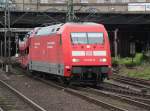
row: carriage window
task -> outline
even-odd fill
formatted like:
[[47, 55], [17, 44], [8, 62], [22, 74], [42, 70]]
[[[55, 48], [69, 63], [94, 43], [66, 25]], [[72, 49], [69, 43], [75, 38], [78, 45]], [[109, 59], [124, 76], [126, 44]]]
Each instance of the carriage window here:
[[103, 44], [104, 40], [103, 35], [103, 33], [87, 33], [88, 35], [88, 40], [89, 44]]
[[71, 39], [73, 44], [87, 44], [87, 34], [85, 33], [71, 33]]
[[103, 44], [104, 40], [103, 33], [98, 32], [100, 33], [88, 32], [87, 33], [85, 32], [81, 33], [71, 33], [71, 39], [73, 44]]

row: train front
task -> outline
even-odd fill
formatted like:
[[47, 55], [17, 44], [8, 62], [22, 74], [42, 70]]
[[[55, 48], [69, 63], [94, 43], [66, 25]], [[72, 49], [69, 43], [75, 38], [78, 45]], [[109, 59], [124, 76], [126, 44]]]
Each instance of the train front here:
[[64, 49], [65, 63], [65, 69], [64, 74], [67, 76], [71, 77], [71, 81], [78, 81], [86, 83], [93, 83], [97, 84], [98, 82], [102, 82], [105, 78], [109, 78], [109, 76], [111, 73], [111, 60], [110, 47], [108, 37], [108, 35], [103, 25], [97, 24], [69, 24], [67, 28], [66, 29], [66, 35], [64, 38], [65, 41], [66, 39], [66, 44], [64, 45], [65, 51]]

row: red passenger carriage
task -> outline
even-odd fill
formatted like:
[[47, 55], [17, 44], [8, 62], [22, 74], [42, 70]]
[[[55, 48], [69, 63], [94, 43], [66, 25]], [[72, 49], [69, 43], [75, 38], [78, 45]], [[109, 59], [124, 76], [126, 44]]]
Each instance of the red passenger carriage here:
[[91, 83], [91, 82], [95, 83], [100, 82], [104, 80], [104, 78], [108, 78], [111, 73], [111, 58], [109, 42], [107, 31], [105, 29], [103, 25], [94, 23], [67, 23], [63, 24], [60, 24], [49, 26], [37, 28], [27, 37], [26, 38], [28, 42], [28, 44], [23, 50], [20, 57], [21, 59], [21, 64], [25, 67], [29, 69], [31, 71], [38, 71], [59, 76], [68, 81], [75, 81], [86, 82]]

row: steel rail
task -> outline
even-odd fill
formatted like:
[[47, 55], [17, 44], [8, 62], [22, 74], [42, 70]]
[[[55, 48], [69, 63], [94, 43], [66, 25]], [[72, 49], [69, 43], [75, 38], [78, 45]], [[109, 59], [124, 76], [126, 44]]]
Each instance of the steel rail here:
[[[40, 81], [45, 83], [53, 87], [64, 91], [74, 95], [77, 96], [78, 96], [82, 98], [89, 102], [91, 102], [95, 104], [103, 107], [106, 108], [117, 111], [128, 111], [125, 109], [123, 109], [119, 107], [119, 108], [116, 106], [114, 106], [110, 104], [104, 102], [96, 99], [94, 98], [81, 93], [78, 91], [71, 88], [66, 88], [62, 86], [57, 84], [58, 83], [54, 83], [38, 77], [34, 77], [34, 79], [40, 80]], [[132, 102], [131, 103], [136, 105], [139, 106], [143, 107], [144, 105], [145, 109], [150, 109], [149, 105], [142, 103], [141, 104], [137, 101], [131, 100], [131, 101], [127, 99], [129, 98], [122, 97], [121, 96], [120, 100], [125, 98], [124, 102], [125, 100], [129, 103], [128, 101]], [[122, 88], [124, 87], [119, 86]], [[132, 103], [133, 102], [135, 103]]]
[[127, 98], [125, 95], [124, 97], [119, 95], [114, 94], [110, 94], [110, 93], [95, 89], [91, 88], [85, 88], [84, 87], [83, 92], [84, 90], [89, 92], [93, 94], [106, 96], [109, 97], [107, 96], [114, 98], [115, 99], [119, 99], [117, 100], [123, 101], [127, 103], [132, 104], [138, 107], [144, 108], [150, 110], [150, 105], [142, 102], [140, 102], [136, 100], [134, 100], [130, 98]]
[[[89, 102], [91, 102], [97, 105], [111, 110], [120, 111], [126, 111], [128, 110], [112, 105], [107, 103], [99, 100], [95, 98], [88, 96], [82, 93], [81, 92], [71, 88], [67, 88], [57, 84], [58, 83], [54, 83], [38, 77], [34, 77], [34, 79], [38, 80], [49, 85], [53, 87], [69, 93], [73, 95], [77, 96]], [[143, 103], [142, 106], [140, 103], [138, 104], [138, 101], [136, 101], [139, 106], [140, 105], [142, 108], [143, 106], [147, 109], [149, 109], [149, 106], [148, 105]], [[132, 99], [132, 101], [129, 102], [134, 102], [133, 104], [135, 104], [134, 99], [133, 101]]]
[[148, 104], [150, 104], [150, 99], [138, 97], [129, 96], [120, 94], [118, 94], [116, 95], [122, 96], [128, 98], [130, 98], [134, 100], [142, 102]]
[[114, 74], [113, 77], [117, 78], [121, 78], [132, 81], [133, 82], [134, 82], [145, 85], [149, 86], [150, 84], [150, 80], [146, 80], [138, 78], [132, 78], [127, 76], [123, 76], [118, 74]]
[[150, 91], [150, 87], [148, 86], [146, 86], [142, 84], [130, 81], [123, 78], [113, 78], [113, 80], [121, 82], [127, 84], [141, 88], [149, 89]]
[[77, 90], [69, 88], [64, 87], [56, 84], [57, 83], [53, 83], [49, 81], [36, 77], [35, 79], [39, 80], [44, 83], [46, 83], [46, 84], [51, 86], [57, 89], [63, 90], [64, 91], [68, 93], [81, 98], [89, 102], [94, 103], [94, 104], [105, 108], [113, 111], [126, 111], [128, 110], [118, 107], [114, 106], [105, 102], [101, 101], [97, 99], [86, 95], [82, 93], [77, 91]]
[[[112, 89], [112, 87], [116, 87], [125, 91], [135, 93], [141, 93], [141, 89], [140, 89], [129, 87], [129, 85], [122, 84], [116, 83], [104, 82], [106, 83], [104, 83], [98, 87], [106, 88], [104, 86], [106, 85], [107, 87], [107, 85], [111, 87]], [[116, 88], [116, 90], [117, 90], [117, 89]]]
[[[145, 88], [137, 87], [137, 89], [134, 85], [134, 87], [130, 87], [129, 84], [126, 83], [117, 81], [118, 82], [117, 86], [115, 82], [115, 84], [113, 83], [106, 83], [111, 86], [112, 85], [116, 87], [119, 87], [117, 88], [111, 87], [107, 87], [106, 85], [106, 87], [102, 85], [101, 88], [103, 88], [103, 90], [111, 92], [115, 93], [114, 92], [118, 94], [128, 95], [129, 97], [129, 95], [132, 96], [137, 97], [141, 97], [145, 99], [150, 99], [150, 95], [148, 92], [147, 94], [147, 89]], [[121, 85], [122, 84], [118, 85], [120, 83], [124, 83], [124, 85]], [[125, 84], [126, 84], [128, 85], [126, 87]], [[132, 84], [131, 86], [133, 86]], [[99, 89], [98, 87], [97, 89]]]
[[5, 111], [1, 108], [0, 106], [0, 111]]
[[27, 103], [33, 108], [37, 111], [48, 111], [46, 110], [31, 100], [21, 93], [14, 88], [8, 84], [1, 80], [0, 81], [0, 82], [3, 86], [8, 88], [8, 89], [14, 93], [24, 101]]
[[[143, 93], [141, 93], [141, 90], [137, 90], [130, 88], [125, 87], [120, 85], [117, 85], [112, 83], [108, 83], [106, 84], [111, 86], [107, 86], [103, 85], [105, 86], [102, 85], [98, 87], [94, 88], [99, 90], [100, 89], [106, 90], [104, 91], [109, 91], [121, 94], [131, 95], [142, 96], [143, 96]], [[118, 88], [117, 89], [117, 87], [118, 87]], [[145, 95], [144, 94], [144, 96], [145, 96]], [[147, 96], [148, 96], [148, 95], [147, 94]]]

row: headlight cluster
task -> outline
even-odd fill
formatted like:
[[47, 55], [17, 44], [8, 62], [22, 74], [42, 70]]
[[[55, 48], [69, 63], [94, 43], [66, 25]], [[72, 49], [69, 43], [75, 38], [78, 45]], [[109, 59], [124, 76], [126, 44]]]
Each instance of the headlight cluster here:
[[107, 59], [106, 58], [102, 58], [101, 57], [100, 62], [107, 62]]
[[76, 59], [74, 58], [73, 57], [72, 62], [80, 62], [80, 59]]

